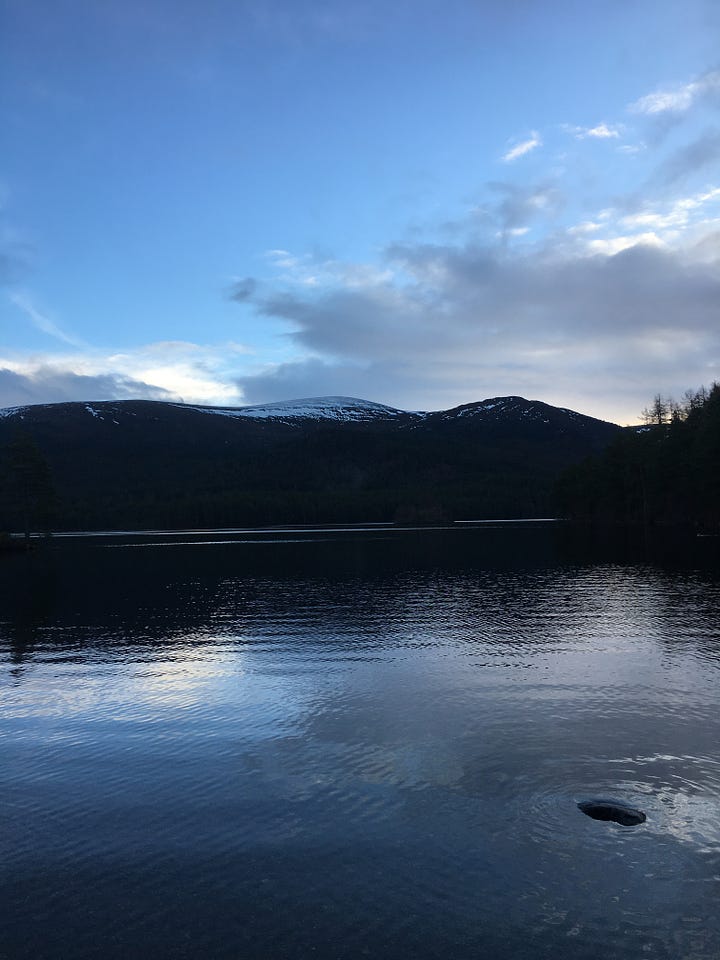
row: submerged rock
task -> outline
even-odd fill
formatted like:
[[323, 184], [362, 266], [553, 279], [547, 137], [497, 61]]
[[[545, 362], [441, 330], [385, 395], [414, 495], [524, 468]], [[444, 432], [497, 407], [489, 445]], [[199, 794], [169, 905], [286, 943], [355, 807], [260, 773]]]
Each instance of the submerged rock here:
[[589, 800], [578, 803], [578, 809], [595, 820], [612, 821], [625, 826], [633, 826], [645, 822], [646, 814], [639, 810], [613, 801], [597, 800]]

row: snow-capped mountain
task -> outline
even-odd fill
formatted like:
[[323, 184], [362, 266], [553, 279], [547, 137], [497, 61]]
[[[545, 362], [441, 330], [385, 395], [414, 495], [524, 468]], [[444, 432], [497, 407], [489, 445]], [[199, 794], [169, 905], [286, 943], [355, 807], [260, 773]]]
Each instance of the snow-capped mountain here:
[[0, 408], [0, 420], [27, 420], [32, 422], [49, 417], [87, 416], [93, 419], [118, 425], [126, 418], [142, 416], [154, 421], [174, 409], [182, 415], [199, 414], [236, 420], [255, 420], [299, 425], [304, 422], [363, 423], [381, 422], [438, 424], [442, 422], [467, 421], [503, 423], [522, 422], [550, 423], [562, 421], [599, 424], [604, 422], [568, 409], [555, 407], [540, 401], [513, 396], [491, 398], [439, 411], [406, 411], [387, 405], [358, 398], [339, 396], [326, 396], [235, 407], [225, 407], [155, 401], [117, 401], [73, 402]]
[[434, 415], [444, 420], [474, 417], [480, 417], [493, 420], [526, 419], [549, 422], [549, 417], [558, 413], [566, 415], [572, 418], [579, 418], [584, 416], [573, 411], [563, 408], [556, 408], [539, 401], [530, 401], [518, 396], [509, 396], [489, 399], [478, 402], [464, 404], [448, 410], [439, 412]]

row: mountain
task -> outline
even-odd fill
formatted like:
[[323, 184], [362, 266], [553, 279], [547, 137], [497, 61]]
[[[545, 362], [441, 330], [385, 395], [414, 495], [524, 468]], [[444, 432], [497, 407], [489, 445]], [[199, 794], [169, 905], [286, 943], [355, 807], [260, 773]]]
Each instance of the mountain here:
[[[356, 398], [322, 397], [236, 408], [210, 407], [153, 401], [78, 402], [16, 407], [0, 411], [0, 449], [19, 435], [29, 436], [51, 466], [57, 497], [53, 525], [57, 528], [170, 527], [330, 522], [491, 518], [547, 515], [553, 511], [552, 489], [560, 470], [604, 448], [621, 428], [575, 412], [518, 397], [498, 397], [437, 412], [410, 412]], [[0, 528], [18, 528], [18, 508], [10, 496], [0, 498]]]

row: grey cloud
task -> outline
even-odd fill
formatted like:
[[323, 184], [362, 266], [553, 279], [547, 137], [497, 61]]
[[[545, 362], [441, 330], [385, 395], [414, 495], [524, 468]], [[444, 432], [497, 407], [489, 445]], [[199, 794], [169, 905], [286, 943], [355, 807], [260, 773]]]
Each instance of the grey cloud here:
[[257, 289], [257, 281], [251, 277], [247, 277], [242, 280], [238, 281], [232, 285], [228, 293], [229, 299], [238, 302], [245, 302], [251, 300]]
[[708, 234], [696, 243], [693, 249], [695, 257], [702, 262], [715, 263], [716, 269], [720, 266], [720, 229]]
[[686, 386], [716, 378], [720, 359], [720, 331], [717, 325], [720, 279], [705, 247], [703, 257], [639, 245], [612, 256], [585, 256], [557, 245], [511, 252], [502, 246], [448, 245], [397, 245], [387, 252], [404, 280], [356, 289], [342, 288], [322, 293], [288, 293], [261, 302], [262, 313], [292, 322], [291, 338], [317, 356], [315, 360], [284, 364], [273, 371], [239, 381], [247, 397], [257, 402], [322, 393], [358, 394], [403, 406], [427, 405], [431, 396], [439, 407], [502, 393], [522, 393], [606, 416], [640, 409], [657, 390], [681, 392]]
[[707, 129], [699, 138], [676, 150], [659, 166], [654, 179], [666, 186], [673, 184], [698, 171], [720, 160], [720, 128]]
[[562, 203], [562, 197], [556, 186], [549, 182], [524, 187], [512, 183], [495, 181], [488, 183], [488, 187], [501, 197], [494, 213], [503, 232], [526, 226], [540, 216], [551, 214], [558, 211]]
[[128, 399], [178, 400], [180, 398], [161, 388], [130, 378], [112, 374], [92, 376], [80, 375], [71, 371], [45, 366], [26, 375], [4, 368], [0, 368], [0, 408], [14, 406], [72, 401]]
[[280, 401], [315, 396], [351, 396], [369, 399], [408, 410], [442, 409], [467, 400], [469, 396], [486, 396], [482, 392], [491, 381], [489, 369], [483, 372], [476, 367], [465, 371], [468, 378], [474, 379], [474, 393], [464, 394], [459, 400], [451, 381], [458, 376], [457, 364], [446, 364], [441, 361], [420, 372], [414, 361], [404, 364], [402, 359], [370, 362], [362, 365], [339, 362], [329, 362], [316, 358], [286, 363], [270, 371], [243, 378], [237, 382], [242, 389], [246, 403], [262, 403], [274, 400]]
[[658, 148], [668, 139], [673, 131], [682, 125], [685, 119], [685, 115], [669, 112], [646, 118], [642, 136], [644, 141], [651, 147]]
[[426, 344], [433, 339], [434, 323], [428, 324], [427, 304], [423, 299], [404, 296], [386, 286], [371, 290], [339, 290], [313, 300], [305, 300], [301, 296], [287, 295], [267, 300], [260, 305], [261, 312], [268, 316], [291, 321], [296, 329], [290, 336], [301, 346], [337, 357], [348, 356], [365, 359], [381, 359], [389, 352], [403, 349], [408, 329], [412, 329], [414, 337]]
[[246, 403], [294, 399], [305, 396], [338, 395], [368, 397], [381, 401], [392, 382], [391, 391], [397, 391], [392, 379], [395, 372], [391, 367], [386, 370], [382, 364], [372, 364], [365, 366], [326, 362], [319, 359], [310, 359], [303, 361], [282, 364], [270, 372], [246, 377], [241, 382]]

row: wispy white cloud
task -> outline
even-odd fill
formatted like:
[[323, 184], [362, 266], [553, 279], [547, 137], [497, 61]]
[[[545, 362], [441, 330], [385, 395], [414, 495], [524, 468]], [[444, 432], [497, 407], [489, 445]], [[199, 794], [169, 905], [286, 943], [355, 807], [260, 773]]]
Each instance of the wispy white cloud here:
[[584, 221], [569, 228], [567, 232], [571, 236], [580, 236], [590, 234], [602, 229], [603, 228], [603, 224], [593, 221]]
[[715, 205], [720, 213], [720, 186], [685, 197], [678, 198], [658, 209], [647, 208], [639, 212], [627, 215], [621, 218], [623, 225], [630, 228], [649, 227], [658, 230], [685, 228], [699, 215], [706, 219], [706, 207]]
[[299, 262], [298, 258], [294, 257], [289, 251], [280, 248], [272, 249], [266, 251], [265, 256], [270, 260], [278, 267], [284, 267], [290, 269], [294, 268]]
[[660, 203], [645, 203], [641, 208], [629, 213], [613, 209], [602, 210], [594, 219], [575, 225], [567, 230], [567, 234], [578, 242], [580, 251], [583, 243], [587, 252], [594, 255], [612, 256], [638, 245], [662, 247], [676, 251], [691, 250], [698, 241], [709, 234], [720, 220], [720, 186]]
[[504, 153], [500, 159], [504, 162], [511, 162], [527, 154], [542, 145], [542, 139], [537, 131], [531, 131], [530, 136], [526, 139], [513, 146]]
[[564, 127], [576, 138], [580, 140], [589, 139], [620, 139], [623, 129], [621, 125], [617, 124], [612, 125], [602, 122], [593, 127], [573, 126]]
[[606, 257], [612, 257], [622, 252], [638, 246], [665, 247], [663, 239], [656, 233], [652, 231], [647, 232], [593, 239], [588, 242], [588, 250], [595, 254], [600, 254]]
[[586, 130], [584, 136], [592, 138], [601, 139], [619, 138], [621, 135], [621, 128], [616, 125], [612, 126], [605, 123], [601, 123], [593, 127]]
[[65, 332], [50, 318], [35, 307], [27, 294], [12, 292], [9, 296], [10, 301], [25, 314], [34, 326], [42, 332], [55, 339], [69, 345], [82, 348], [88, 346], [85, 342]]
[[709, 95], [720, 94], [720, 71], [714, 70], [706, 73], [700, 77], [685, 84], [671, 88], [658, 90], [642, 97], [630, 105], [629, 110], [634, 113], [649, 115], [654, 115], [666, 113], [683, 113], [687, 111], [699, 100]]
[[[389, 278], [388, 270], [368, 264], [349, 263], [331, 258], [320, 259], [309, 255], [297, 256], [286, 250], [269, 250], [265, 255], [279, 272], [278, 279], [287, 283], [313, 288], [322, 288], [341, 283], [349, 287], [364, 286], [369, 284], [386, 282]], [[246, 286], [251, 278], [246, 278], [242, 283]]]

